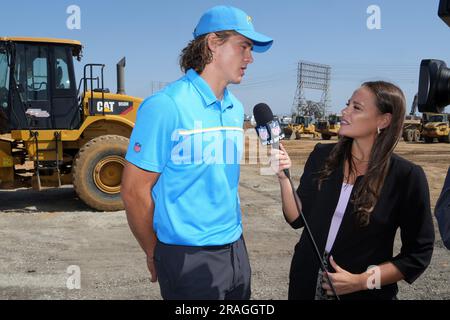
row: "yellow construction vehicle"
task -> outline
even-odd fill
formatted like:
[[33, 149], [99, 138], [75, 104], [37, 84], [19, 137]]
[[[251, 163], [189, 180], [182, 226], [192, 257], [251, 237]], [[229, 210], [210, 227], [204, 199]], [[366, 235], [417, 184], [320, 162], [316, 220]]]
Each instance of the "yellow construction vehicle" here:
[[404, 141], [411, 142], [419, 142], [421, 139], [422, 122], [421, 119], [416, 116], [407, 115], [404, 121], [403, 130], [402, 136], [403, 136]]
[[142, 100], [125, 94], [124, 87], [124, 76], [125, 58], [117, 64], [118, 80], [117, 94], [112, 94], [104, 86], [103, 75], [105, 64], [88, 64], [84, 66], [83, 76], [77, 84], [74, 69], [74, 57], [81, 61], [82, 47], [80, 41], [43, 38], [0, 37], [0, 189], [24, 187], [32, 187], [39, 190], [48, 187], [57, 187], [67, 184], [73, 184], [76, 192], [83, 201], [94, 209], [108, 211], [123, 209], [123, 204], [120, 198], [120, 186], [122, 170], [125, 163], [124, 157], [135, 120], [137, 110]]
[[329, 140], [334, 136], [338, 136], [338, 134], [340, 127], [341, 116], [333, 114], [332, 114], [327, 117], [329, 118], [319, 120], [316, 125], [316, 132], [321, 134], [322, 139], [325, 140]]
[[423, 113], [422, 135], [424, 139], [425, 143], [432, 143], [434, 140], [434, 138], [437, 138], [439, 142], [445, 142], [450, 143], [450, 114], [425, 113]]
[[307, 116], [293, 115], [292, 119], [294, 120], [289, 124], [283, 128], [283, 132], [285, 135], [286, 139], [290, 139], [293, 134], [294, 134], [296, 140], [300, 140], [302, 135], [313, 135], [314, 138], [319, 136], [315, 129], [315, 125], [313, 123], [313, 119], [311, 116]]
[[421, 140], [422, 122], [422, 117], [416, 116], [416, 112], [418, 107], [418, 94], [415, 94], [411, 107], [410, 114], [405, 117], [402, 134], [403, 138], [406, 142], [418, 142]]

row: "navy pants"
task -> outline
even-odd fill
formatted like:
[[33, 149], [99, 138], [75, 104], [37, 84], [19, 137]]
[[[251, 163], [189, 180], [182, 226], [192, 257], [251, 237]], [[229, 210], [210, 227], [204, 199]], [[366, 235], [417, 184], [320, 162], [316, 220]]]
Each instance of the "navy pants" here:
[[251, 272], [248, 255], [243, 237], [242, 238], [231, 244], [220, 246], [203, 247], [168, 245], [158, 241], [155, 248], [154, 259], [162, 298], [167, 300], [250, 300], [251, 290], [250, 284]]

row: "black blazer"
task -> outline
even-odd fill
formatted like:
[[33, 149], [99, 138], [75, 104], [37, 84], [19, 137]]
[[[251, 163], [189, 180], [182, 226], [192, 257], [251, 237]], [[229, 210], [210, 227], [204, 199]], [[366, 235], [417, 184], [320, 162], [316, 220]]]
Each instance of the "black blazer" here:
[[[422, 168], [394, 154], [391, 158], [389, 171], [381, 191], [379, 199], [371, 215], [369, 226], [363, 227], [359, 226], [353, 206], [349, 201], [334, 244], [330, 253], [338, 265], [352, 273], [363, 273], [370, 266], [391, 262], [401, 271], [408, 283], [415, 281], [430, 263], [434, 241], [434, 230], [431, 212], [428, 184]], [[303, 212], [317, 243], [320, 253], [324, 252], [331, 221], [338, 202], [343, 181], [343, 161], [338, 169], [323, 183], [319, 192], [318, 188], [317, 173], [322, 169], [329, 154], [336, 144], [322, 144], [318, 143], [306, 162], [297, 192], [302, 202]], [[314, 299], [319, 263], [306, 233], [304, 231], [295, 249], [290, 272], [289, 299]], [[392, 284], [377, 290], [367, 290], [341, 296], [342, 299], [395, 299], [398, 290], [397, 284]], [[393, 256], [393, 249], [395, 234], [400, 227], [402, 245], [400, 254]], [[290, 225], [294, 228], [304, 227], [300, 217]], [[361, 177], [357, 177], [353, 191], [361, 181]]]
[[436, 204], [435, 211], [435, 216], [437, 220], [439, 228], [440, 233], [444, 244], [446, 248], [450, 250], [450, 167], [449, 167], [442, 191], [440, 196]]

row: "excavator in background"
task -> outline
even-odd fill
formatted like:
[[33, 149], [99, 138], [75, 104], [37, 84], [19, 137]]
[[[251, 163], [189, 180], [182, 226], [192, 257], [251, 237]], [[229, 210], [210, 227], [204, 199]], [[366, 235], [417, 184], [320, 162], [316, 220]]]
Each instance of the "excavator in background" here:
[[117, 64], [117, 94], [111, 93], [104, 85], [104, 64], [85, 64], [83, 75], [77, 85], [74, 68], [74, 57], [80, 62], [82, 55], [82, 46], [80, 42], [71, 40], [44, 38], [0, 37], [0, 189], [12, 189], [22, 187], [32, 187], [38, 190], [72, 184], [79, 198], [92, 208], [103, 211], [112, 211], [124, 209], [120, 196], [120, 187], [122, 171], [125, 164], [124, 158], [136, 117], [136, 112], [143, 99], [125, 95], [124, 78], [125, 57]]

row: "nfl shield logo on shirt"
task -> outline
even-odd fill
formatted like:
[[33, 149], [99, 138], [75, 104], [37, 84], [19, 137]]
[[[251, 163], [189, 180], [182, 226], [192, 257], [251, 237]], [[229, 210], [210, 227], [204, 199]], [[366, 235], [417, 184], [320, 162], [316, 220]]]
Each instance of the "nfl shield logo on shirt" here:
[[141, 144], [137, 143], [136, 142], [134, 146], [134, 150], [137, 154], [138, 153], [140, 152], [142, 147]]

